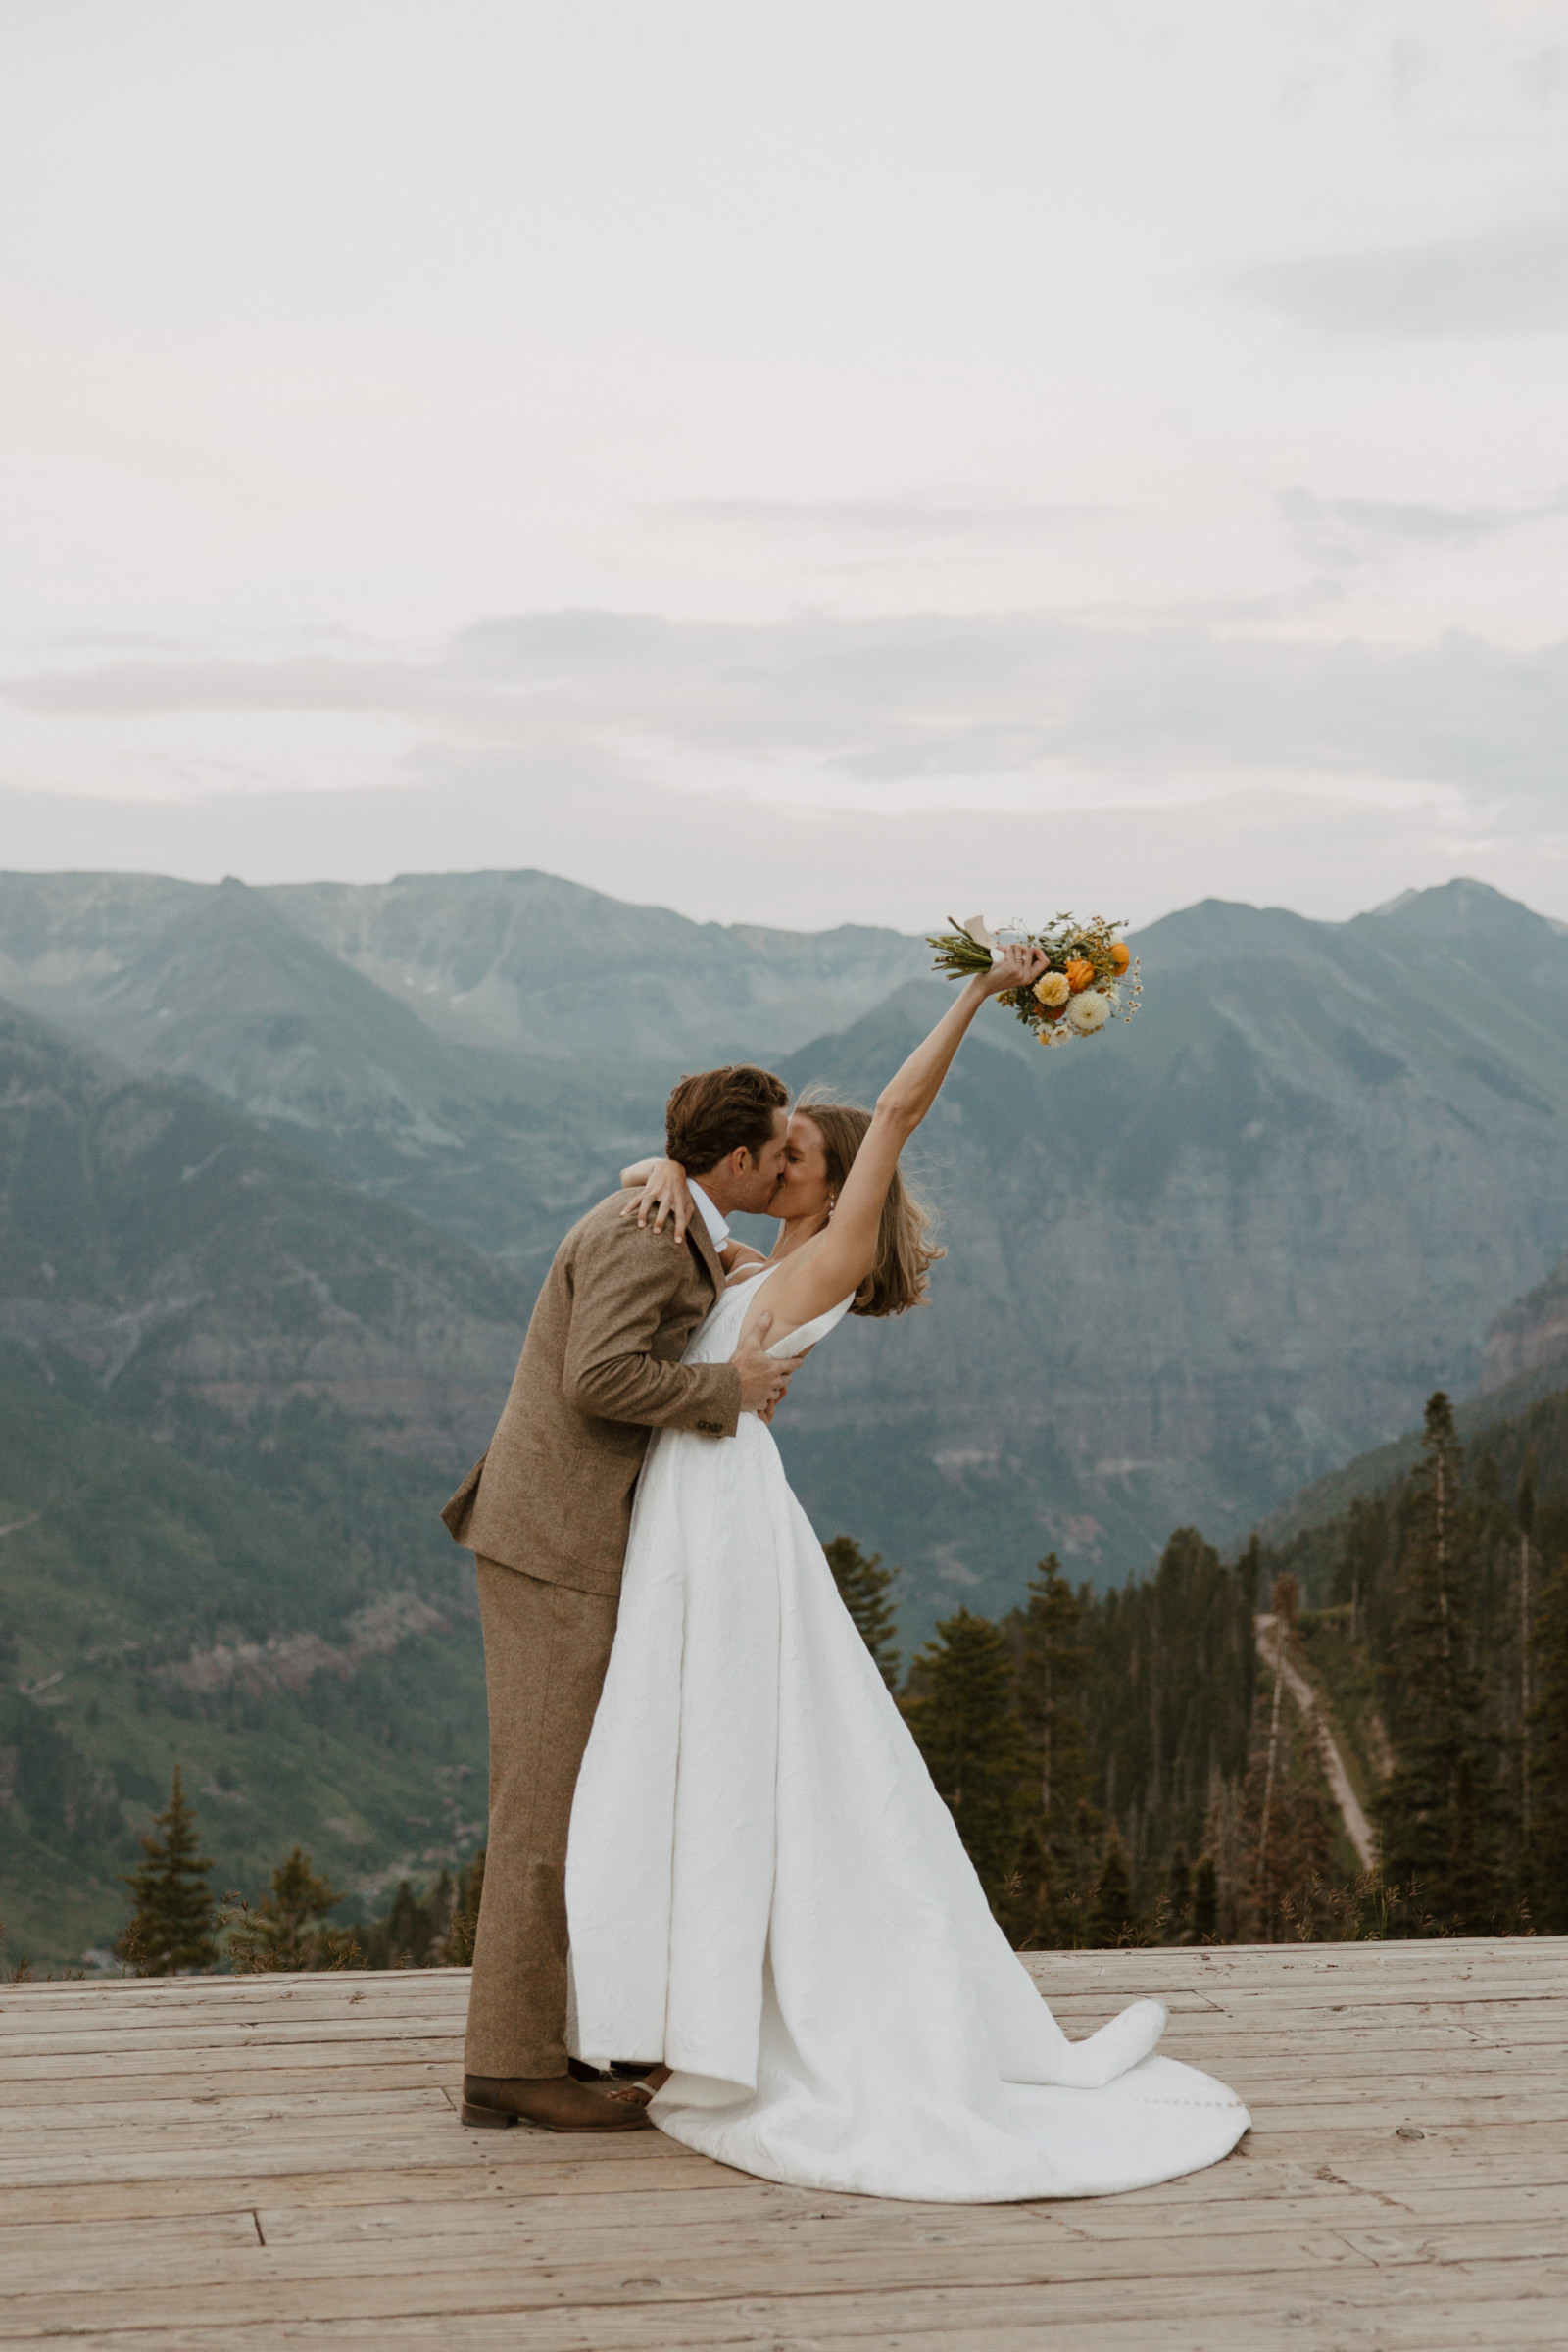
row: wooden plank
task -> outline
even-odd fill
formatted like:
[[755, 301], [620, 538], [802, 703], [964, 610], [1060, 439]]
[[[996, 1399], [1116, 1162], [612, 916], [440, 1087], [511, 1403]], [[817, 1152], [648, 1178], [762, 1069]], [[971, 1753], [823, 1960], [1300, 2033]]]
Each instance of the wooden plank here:
[[[1532, 1986], [1552, 1967], [1559, 1986], [1568, 1980], [1568, 1936], [1492, 1939], [1437, 1939], [1425, 1942], [1235, 1946], [1181, 1950], [1162, 1948], [1095, 1953], [1035, 1952], [1021, 1955], [1025, 1966], [1060, 1995], [1094, 1991], [1113, 1983], [1118, 2000], [1167, 1988], [1212, 1994], [1212, 1986], [1288, 1988], [1294, 2000], [1314, 1981], [1429, 1984], [1438, 1988], [1504, 1971]], [[129, 1979], [76, 1983], [45, 1983], [0, 1987], [0, 2032], [16, 2017], [91, 2011], [108, 1999], [159, 2010], [279, 2002], [333, 2005], [346, 2000], [427, 2004], [433, 1997], [460, 2011], [467, 2001], [468, 1971], [432, 1969], [233, 1978]]]
[[[490, 2212], [483, 2227], [460, 2230], [428, 2226], [424, 2211], [404, 2205], [396, 2228], [368, 2232], [341, 2226], [274, 2238], [265, 2206], [238, 2234], [233, 2216], [215, 2217], [205, 2233], [196, 2223], [164, 2225], [166, 2232], [187, 2231], [178, 2258], [181, 2285], [223, 2285], [265, 2275], [270, 2288], [290, 2279], [416, 2277], [433, 2268], [501, 2268], [516, 2282], [541, 2279], [564, 2262], [607, 2274], [662, 2260], [674, 2246], [685, 2264], [728, 2258], [753, 2264], [813, 2262], [822, 2251], [842, 2261], [961, 2245], [963, 2260], [992, 2252], [1005, 2271], [1022, 2260], [1030, 2269], [1066, 2248], [1049, 2215], [1009, 2206], [973, 2209], [886, 2207], [867, 2200], [825, 2201], [758, 2184], [730, 2191], [726, 2208], [714, 2216], [714, 2199], [701, 2200], [679, 2219], [677, 2237], [667, 2215], [631, 2212], [617, 2199], [608, 2215], [600, 2201], [564, 2200], [564, 2224], [554, 2205], [517, 2204]], [[62, 2224], [0, 2239], [4, 2301], [144, 2285], [167, 2275], [167, 2247], [142, 2248], [134, 2231], [119, 2224], [79, 2230]]]
[[[77, 2183], [218, 2180], [244, 2172], [258, 2179], [325, 2171], [345, 2175], [373, 2168], [517, 2169], [561, 2160], [563, 2151], [583, 2145], [565, 2136], [515, 2131], [506, 2133], [439, 2131], [360, 2132], [290, 2134], [269, 2140], [243, 2129], [172, 2133], [167, 2141], [146, 2134], [85, 2136], [77, 2145], [61, 2145], [58, 2134], [45, 2154], [32, 2150], [0, 2163], [0, 2188], [7, 2197], [20, 2187], [44, 2186], [60, 2191]], [[594, 2147], [593, 2160], [647, 2165], [710, 2162], [690, 2154], [657, 2132], [622, 2135]]]
[[[951, 2231], [930, 2233], [935, 2242], [891, 2242], [879, 2233], [886, 2215], [874, 2211], [867, 2224], [800, 2224], [786, 2232], [712, 2232], [715, 2243], [672, 2246], [665, 2232], [606, 2232], [602, 2247], [591, 2230], [577, 2232], [568, 2257], [525, 2264], [517, 2248], [407, 2238], [392, 2246], [254, 2248], [241, 2265], [189, 2258], [181, 2265], [177, 2308], [193, 2322], [249, 2316], [259, 2295], [278, 2318], [313, 2318], [334, 2309], [368, 2315], [489, 2307], [530, 2311], [611, 2304], [724, 2299], [798, 2291], [808, 2280], [814, 2295], [929, 2286], [975, 2288], [1011, 2284], [1041, 2290], [1071, 2282], [1198, 2277], [1210, 2288], [1225, 2276], [1297, 2273], [1319, 2279], [1330, 2269], [1382, 2269], [1335, 2231], [1276, 2233], [1163, 2245], [1155, 2268], [1131, 2248], [1072, 2242], [1041, 2222], [1035, 2231], [964, 2239], [977, 2209], [957, 2208]], [[168, 2279], [106, 2264], [101, 2283], [34, 2293], [0, 2292], [0, 2334], [162, 2324], [171, 2315]]]
[[[522, 2227], [534, 2240], [589, 2227], [685, 2232], [691, 2226], [735, 2226], [752, 2222], [865, 2218], [866, 2202], [760, 2182], [738, 2183], [729, 2176], [704, 2188], [641, 2185], [597, 2197], [528, 2192], [448, 2199], [443, 2188], [415, 2205], [406, 2198], [357, 2206], [280, 2205], [259, 2196], [255, 2209], [266, 2243], [344, 2243], [404, 2236], [413, 2225], [423, 2237], [468, 2236]], [[1243, 2235], [1286, 2227], [1394, 2229], [1568, 2222], [1568, 2184], [1558, 2181], [1530, 2188], [1448, 2186], [1396, 2200], [1384, 2192], [1338, 2181], [1308, 2183], [1283, 2194], [1191, 2197], [1180, 2203], [1152, 2204], [1142, 2195], [986, 2208], [985, 2230], [1010, 2234], [1045, 2220], [1073, 2236], [1103, 2241], [1199, 2235]], [[892, 2233], [955, 2227], [953, 2207], [901, 2205], [886, 2214]]]
[[[314, 2095], [336, 2101], [341, 2090], [359, 2093], [446, 2086], [459, 2091], [463, 2068], [448, 2055], [424, 2056], [417, 2044], [405, 2056], [395, 2043], [371, 2045], [369, 2057], [354, 2060], [340, 2053], [300, 2065], [281, 2055], [270, 2064], [239, 2053], [220, 2053], [220, 2063], [168, 2069], [151, 2061], [137, 2067], [116, 2060], [110, 2073], [125, 2093], [111, 2103], [102, 2072], [40, 2073], [0, 2084], [0, 2112], [14, 2112], [20, 2129], [28, 2110], [48, 2110], [62, 2130], [72, 2128], [72, 2110], [91, 2109], [96, 2122], [123, 2109], [128, 2121], [150, 2102], [291, 2101]], [[1287, 2098], [1297, 2104], [1328, 2094], [1343, 2096], [1347, 2075], [1363, 2078], [1374, 2071], [1381, 2094], [1408, 2096], [1431, 2086], [1449, 2096], [1491, 2095], [1496, 2086], [1498, 2059], [1518, 2047], [1537, 2094], [1568, 2091], [1568, 2058], [1556, 2043], [1484, 2045], [1468, 2041], [1438, 2050], [1367, 2051], [1357, 2047], [1332, 2063], [1322, 2051], [1269, 2050], [1266, 2064], [1245, 2052], [1201, 2047], [1166, 2051], [1228, 2082], [1244, 2099], [1260, 2106]]]
[[[58, 2130], [76, 2133], [91, 2129], [169, 2131], [183, 2121], [198, 2125], [211, 2121], [211, 2110], [222, 2106], [224, 2124], [333, 2124], [339, 2118], [378, 2116], [390, 2122], [424, 2115], [451, 2122], [451, 2112], [439, 2088], [421, 2084], [406, 2090], [359, 2092], [351, 2087], [275, 2097], [245, 2095], [226, 2098], [214, 2089], [176, 2099], [102, 2098], [98, 2103], [78, 2105], [60, 2117]], [[29, 2117], [27, 2129], [45, 2134], [56, 2128], [47, 2109]]]
[[228, 2271], [235, 2256], [257, 2251], [262, 2242], [262, 2230], [251, 2208], [133, 2220], [89, 2220], [76, 2217], [55, 2223], [0, 2226], [0, 2278], [6, 2293], [20, 2293], [31, 2284], [83, 2286], [100, 2267], [143, 2277], [160, 2268], [174, 2273], [193, 2261]]
[[[182, 2296], [179, 2328], [160, 2340], [184, 2347], [199, 2327], [243, 2327], [256, 2316], [255, 2292], [264, 2293], [271, 2341], [328, 2340], [322, 2322], [372, 2320], [380, 2327], [424, 2315], [426, 2328], [457, 2309], [468, 2320], [488, 2311], [527, 2321], [518, 2340], [535, 2352], [570, 2344], [610, 2352], [620, 2346], [817, 2343], [850, 2337], [905, 2347], [913, 2328], [941, 2343], [994, 2344], [997, 2326], [1080, 2328], [1130, 2310], [1203, 2323], [1198, 2342], [1206, 2346], [1216, 2317], [1250, 2315], [1255, 2347], [1315, 2340], [1298, 2331], [1315, 2316], [1350, 2325], [1356, 2344], [1377, 2340], [1365, 2324], [1374, 2315], [1416, 2314], [1431, 2331], [1441, 2313], [1466, 2311], [1473, 2329], [1498, 2302], [1552, 2311], [1559, 2328], [1568, 2265], [1488, 2264], [1483, 2275], [1422, 2267], [1413, 2281], [1430, 2292], [1419, 2306], [1411, 2300], [1412, 2275], [1288, 2266], [1283, 2275], [1196, 2273], [1161, 2283], [1156, 2300], [1136, 2281], [1040, 2278], [1010, 2283], [975, 2276], [932, 2285], [870, 2278], [847, 2290], [827, 2265], [773, 2296], [764, 2281], [728, 2294], [699, 2293], [682, 2299], [649, 2275], [547, 2305], [525, 2291], [509, 2293], [504, 2275], [472, 2270], [456, 2305], [441, 2304], [450, 2281], [424, 2274], [398, 2299], [399, 2280], [312, 2281], [278, 2286], [262, 2278], [260, 2254], [252, 2286]], [[134, 2329], [159, 2323], [133, 2288], [117, 2310], [108, 2297], [54, 2298], [52, 2324], [92, 2328], [95, 2302], [104, 2340], [135, 2340]], [[1472, 2334], [1471, 2340], [1508, 2345], [1510, 2338]]]
[[275, 2008], [251, 1996], [246, 2002], [181, 2003], [144, 2007], [136, 2004], [117, 2005], [96, 2015], [84, 2005], [67, 2014], [33, 2011], [0, 2020], [0, 2064], [12, 2049], [45, 2035], [55, 2047], [91, 2047], [106, 2031], [139, 2034], [156, 2034], [189, 2036], [194, 2047], [212, 2034], [219, 2039], [263, 2026], [285, 2036], [297, 2033], [311, 2039], [313, 2027], [330, 2030], [353, 2023], [385, 2031], [410, 2030], [463, 2038], [467, 2003], [381, 2003], [368, 1998], [364, 2001], [280, 2003]]
[[[896, 2352], [1267, 2352], [1286, 2344], [1308, 2352], [1472, 2352], [1480, 2344], [1510, 2352], [1562, 2345], [1560, 2280], [1535, 2296], [1506, 2296], [1488, 2279], [1477, 2293], [1461, 2278], [1453, 2291], [1416, 2309], [1373, 2299], [1350, 2307], [1303, 2293], [1253, 2296], [1224, 2312], [1194, 2308], [1178, 2293], [1175, 2309], [1133, 2315], [1107, 2310], [1104, 2292], [1030, 2297], [1028, 2309], [1005, 2290], [942, 2297], [925, 2294], [678, 2306], [653, 2311], [595, 2310], [585, 2314], [528, 2314], [524, 2331], [512, 2312], [463, 2312], [442, 2318], [438, 2339], [447, 2352], [811, 2352], [822, 2344], [858, 2342]], [[369, 2345], [429, 2351], [432, 2321], [417, 2317], [236, 2323], [214, 2328], [183, 2325], [154, 2340], [170, 2352], [247, 2352], [275, 2344], [310, 2346], [320, 2352]], [[93, 2352], [150, 2352], [147, 2334], [117, 2329], [76, 2338]]]
[[[438, 2037], [413, 2034], [348, 2041], [245, 2043], [213, 2050], [143, 2048], [74, 2057], [30, 2056], [0, 2068], [0, 2105], [27, 2105], [57, 2089], [63, 2098], [81, 2095], [65, 2087], [82, 2083], [103, 2103], [106, 2079], [134, 2085], [134, 2099], [168, 2096], [161, 2084], [202, 2082], [223, 2096], [247, 2076], [281, 2084], [286, 2078], [424, 2066], [454, 2083], [462, 2078], [462, 2049]], [[1499, 2057], [1514, 2048], [1533, 2053], [1526, 2064], [1539, 2088], [1568, 2082], [1568, 2047], [1547, 2028], [1539, 2038], [1510, 2033], [1486, 2040], [1459, 2031], [1362, 2034], [1349, 2022], [1332, 2034], [1232, 2036], [1211, 2028], [1167, 2034], [1161, 2051], [1200, 2067], [1247, 2066], [1251, 2081], [1306, 2086], [1345, 2081], [1347, 2061], [1375, 2060], [1378, 2080], [1390, 2082], [1432, 2073], [1452, 2083], [1495, 2078]]]
[[[447, 2085], [461, 2090], [462, 2066], [445, 2053], [437, 2059], [394, 2057], [368, 2064], [335, 2063], [269, 2064], [256, 2060], [216, 2067], [185, 2065], [176, 2072], [125, 2069], [126, 2098], [118, 2104], [140, 2111], [149, 2102], [225, 2102], [242, 2099], [290, 2100], [316, 2092], [336, 2099], [338, 2083], [355, 2094]], [[69, 2112], [85, 2108], [107, 2114], [103, 2072], [31, 2078], [0, 2084], [0, 2114], [11, 2116], [11, 2129], [32, 2128], [32, 2110], [49, 2110], [60, 2118], [62, 2128], [72, 2128]], [[121, 2076], [120, 2062], [114, 2062], [113, 2075]]]
[[653, 2175], [645, 2163], [606, 2149], [585, 2160], [565, 2160], [519, 2168], [486, 2161], [478, 2147], [466, 2164], [377, 2166], [371, 2148], [360, 2151], [366, 2162], [352, 2170], [299, 2171], [282, 2158], [274, 2171], [216, 2171], [205, 2161], [169, 2171], [162, 2166], [145, 2178], [120, 2179], [86, 2175], [49, 2183], [32, 2179], [0, 2190], [0, 2229], [12, 2224], [68, 2222], [204, 2212], [220, 2208], [249, 2211], [271, 2200], [291, 2208], [354, 2208], [392, 2201], [422, 2205], [439, 2200], [470, 2200], [479, 2205], [534, 2196], [602, 2196], [637, 2191], [651, 2178], [683, 2191], [722, 2189], [747, 2177], [661, 2140], [662, 2157]]
[[[461, 2053], [464, 2032], [416, 2011], [391, 2019], [376, 2012], [352, 2011], [342, 2018], [271, 2019], [262, 2012], [238, 2021], [147, 2021], [123, 2026], [116, 2015], [91, 2031], [15, 2034], [0, 2047], [0, 2076], [36, 2071], [36, 2061], [57, 2058], [78, 2066], [96, 2057], [146, 2051], [195, 2052], [253, 2048], [348, 2049], [377, 2041], [417, 2039]], [[1230, 2009], [1208, 2002], [1173, 2014], [1166, 2040], [1212, 2036], [1240, 2043], [1288, 2035], [1292, 2041], [1330, 2046], [1347, 2034], [1383, 2037], [1392, 2045], [1427, 2034], [1450, 2035], [1456, 2028], [1501, 2035], [1568, 2026], [1568, 1995], [1550, 1994], [1532, 2001], [1336, 2002], [1297, 2012], [1282, 2004]], [[1054, 2013], [1072, 2038], [1080, 2038], [1126, 2005], [1117, 2001], [1057, 2005]]]
[[155, 2024], [126, 2029], [106, 2026], [94, 2034], [17, 2035], [0, 2050], [0, 2081], [44, 2072], [51, 2063], [82, 2071], [108, 2059], [122, 2060], [169, 2055], [236, 2052], [255, 2050], [341, 2052], [350, 2064], [357, 2050], [381, 2045], [419, 2046], [428, 2053], [462, 2054], [463, 2032], [433, 2030], [430, 2021], [417, 2014], [391, 2020], [351, 2015], [343, 2020], [312, 2020], [303, 2025], [277, 2026], [260, 2017], [235, 2026], [222, 2024], [200, 2028]]
[[[528, 2176], [571, 2162], [587, 2177], [599, 2166], [701, 2166], [720, 2180], [737, 2175], [682, 2149], [657, 2132], [630, 2135], [568, 2159], [565, 2152], [583, 2145], [566, 2138], [518, 2132], [319, 2136], [310, 2148], [287, 2136], [264, 2147], [244, 2132], [214, 2136], [176, 2135], [172, 2144], [149, 2146], [133, 2135], [120, 2146], [91, 2138], [67, 2155], [27, 2153], [0, 2166], [4, 2198], [36, 2191], [58, 2197], [81, 2186], [123, 2187], [133, 2193], [243, 2179], [252, 2183], [290, 2178], [351, 2181], [364, 2173]], [[1298, 2177], [1315, 2167], [1362, 2168], [1372, 2180], [1396, 2190], [1404, 2178], [1511, 2181], [1549, 2180], [1562, 2177], [1564, 2136], [1560, 2124], [1534, 2125], [1503, 2114], [1469, 2127], [1429, 2129], [1421, 2142], [1399, 2140], [1386, 2116], [1369, 2125], [1353, 2107], [1344, 2119], [1304, 2136], [1254, 2131], [1225, 2162], [1255, 2166], [1260, 2177]]]

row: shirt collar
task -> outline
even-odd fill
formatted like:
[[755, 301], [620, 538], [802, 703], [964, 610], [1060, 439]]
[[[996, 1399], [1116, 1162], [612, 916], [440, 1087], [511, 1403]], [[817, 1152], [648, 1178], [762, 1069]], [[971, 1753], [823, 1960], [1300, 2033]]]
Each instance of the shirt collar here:
[[726, 1221], [699, 1183], [688, 1178], [689, 1188], [698, 1210], [715, 1251], [721, 1250], [730, 1239], [730, 1230]]

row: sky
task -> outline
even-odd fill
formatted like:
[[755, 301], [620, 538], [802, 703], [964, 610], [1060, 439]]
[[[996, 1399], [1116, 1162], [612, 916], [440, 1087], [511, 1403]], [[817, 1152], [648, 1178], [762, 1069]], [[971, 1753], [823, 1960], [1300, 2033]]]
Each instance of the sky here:
[[1137, 922], [1211, 895], [1335, 918], [1465, 872], [1568, 920], [1568, 0], [0, 0], [0, 866], [139, 869], [263, 881], [532, 865], [709, 920], [926, 929], [978, 908], [997, 922], [1097, 911]]

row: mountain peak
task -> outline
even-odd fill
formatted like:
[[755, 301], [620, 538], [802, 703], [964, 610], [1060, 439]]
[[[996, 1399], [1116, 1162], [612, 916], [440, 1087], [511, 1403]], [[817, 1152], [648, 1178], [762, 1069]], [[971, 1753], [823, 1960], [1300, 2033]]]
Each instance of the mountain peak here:
[[1490, 885], [1471, 877], [1455, 877], [1446, 884], [1405, 891], [1355, 920], [1392, 922], [1419, 932], [1475, 936], [1509, 931], [1516, 935], [1524, 927], [1546, 930], [1559, 935], [1568, 934], [1568, 925], [1538, 913]]

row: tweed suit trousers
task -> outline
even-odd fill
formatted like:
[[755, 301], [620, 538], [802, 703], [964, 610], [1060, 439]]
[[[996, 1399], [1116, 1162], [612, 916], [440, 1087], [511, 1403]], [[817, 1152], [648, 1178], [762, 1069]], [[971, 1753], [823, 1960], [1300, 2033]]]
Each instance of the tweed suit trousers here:
[[567, 1936], [564, 1881], [567, 1835], [573, 1793], [611, 1655], [619, 1597], [539, 1579], [480, 1555], [476, 1562], [486, 1662], [490, 1766], [489, 1836], [466, 2032], [466, 2070], [479, 2076], [544, 2078], [566, 2072]]

